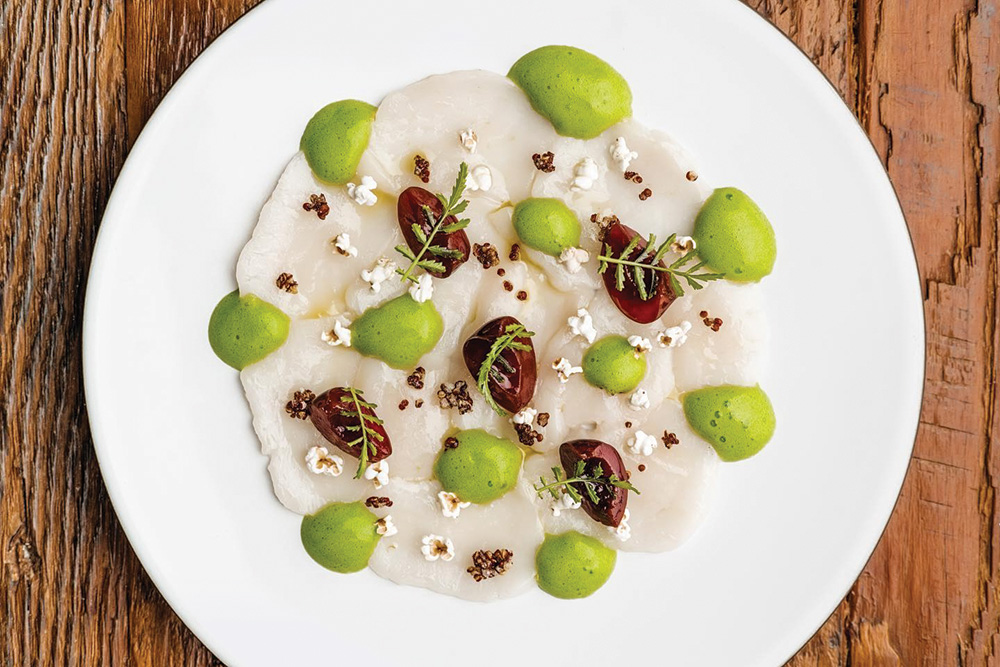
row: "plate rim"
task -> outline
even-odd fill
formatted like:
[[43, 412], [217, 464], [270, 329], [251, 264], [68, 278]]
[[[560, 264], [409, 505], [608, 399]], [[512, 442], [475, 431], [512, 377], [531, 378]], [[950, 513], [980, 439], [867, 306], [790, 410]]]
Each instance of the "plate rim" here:
[[[127, 181], [141, 159], [144, 145], [152, 141], [195, 72], [204, 67], [213, 54], [236, 37], [238, 27], [246, 25], [247, 19], [283, 8], [285, 3], [272, 0], [254, 5], [216, 36], [180, 74], [157, 105], [129, 150], [107, 199], [91, 255], [91, 262], [87, 275], [82, 322], [81, 348], [84, 397], [93, 446], [104, 485], [124, 535], [144, 571], [172, 610], [194, 636], [220, 660], [229, 653], [193, 621], [166, 576], [150, 568], [149, 545], [137, 544], [139, 538], [131, 512], [119, 496], [108, 452], [99, 444], [102, 430], [94, 416], [97, 410], [90, 378], [94, 376], [92, 331], [95, 308], [91, 307], [100, 277], [104, 247], [109, 245], [108, 238], [115, 232], [115, 225], [107, 226], [106, 221], [112, 219], [123, 198], [118, 184]], [[901, 492], [909, 475], [919, 427], [919, 408], [926, 398], [927, 354], [926, 315], [921, 285], [920, 263], [910, 226], [898, 192], [873, 142], [834, 84], [799, 45], [773, 23], [739, 0], [717, 0], [717, 4], [736, 5], [736, 12], [744, 11], [745, 21], [757, 21], [793, 47], [814, 72], [819, 74], [829, 90], [837, 99], [839, 113], [849, 115], [855, 130], [866, 142], [892, 195], [909, 243], [909, 255], [917, 279], [912, 288], [916, 292], [921, 307], [917, 309], [921, 363], [919, 374], [920, 384], [918, 411], [914, 422], [905, 466], [894, 491], [894, 500], [887, 513], [878, 537], [871, 546], [863, 564], [840, 596], [802, 643], [785, 657], [785, 662], [798, 653], [830, 619], [866, 568], [886, 533], [889, 523], [898, 506]]]

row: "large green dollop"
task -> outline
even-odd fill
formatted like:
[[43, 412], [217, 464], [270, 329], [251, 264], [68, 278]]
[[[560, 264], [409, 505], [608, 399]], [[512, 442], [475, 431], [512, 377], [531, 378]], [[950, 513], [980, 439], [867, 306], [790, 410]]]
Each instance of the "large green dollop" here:
[[419, 303], [408, 294], [404, 294], [389, 301], [365, 311], [351, 326], [352, 346], [361, 354], [380, 359], [392, 368], [407, 370], [414, 368], [422, 356], [432, 350], [443, 333], [443, 321], [432, 300]]
[[481, 429], [473, 429], [459, 432], [453, 436], [455, 446], [444, 448], [435, 462], [434, 469], [435, 476], [441, 483], [445, 490], [455, 494], [460, 500], [478, 504], [488, 503], [501, 497], [516, 486], [523, 460], [523, 454], [519, 447], [512, 442], [492, 435]]
[[515, 207], [512, 218], [513, 225], [520, 239], [530, 247], [558, 258], [564, 249], [576, 247], [580, 242], [581, 227], [577, 216], [562, 200], [553, 198], [529, 198], [518, 203]]
[[560, 135], [590, 140], [632, 114], [632, 94], [626, 81], [614, 68], [596, 56], [579, 48], [553, 45], [536, 49], [522, 56], [513, 66], [508, 75], [526, 94], [533, 108], [552, 123]]
[[241, 296], [237, 290], [227, 295], [217, 304], [210, 318], [208, 333], [210, 345], [218, 357], [228, 365], [238, 370], [263, 359], [283, 345], [288, 336], [290, 323], [289, 317], [278, 308], [252, 294]]
[[575, 599], [589, 596], [603, 586], [610, 577], [615, 567], [617, 555], [615, 551], [594, 538], [573, 531], [557, 535], [547, 535], [536, 554], [536, 574], [539, 587], [544, 591], [555, 597], [565, 599]]
[[362, 155], [369, 143], [371, 128], [377, 107], [359, 100], [342, 100], [323, 107], [308, 122], [300, 141], [300, 148], [305, 154], [307, 161], [317, 178], [331, 183], [344, 184], [354, 178]]
[[688, 423], [695, 432], [709, 442], [724, 461], [738, 461], [751, 457], [760, 451], [772, 437], [776, 423], [772, 405], [766, 393], [758, 386], [749, 387], [729, 385], [707, 387], [687, 393], [683, 396], [683, 407]]
[[693, 233], [699, 255], [713, 270], [724, 274], [728, 280], [740, 282], [756, 282], [771, 273], [776, 259], [776, 242], [774, 230], [764, 213], [750, 197], [737, 188], [721, 188], [714, 191], [701, 208], [696, 218]]
[[303, 517], [300, 530], [301, 541], [308, 554], [320, 565], [330, 570], [342, 573], [356, 572], [364, 569], [381, 537], [376, 530], [377, 517], [361, 502], [335, 503], [327, 505], [314, 514]]

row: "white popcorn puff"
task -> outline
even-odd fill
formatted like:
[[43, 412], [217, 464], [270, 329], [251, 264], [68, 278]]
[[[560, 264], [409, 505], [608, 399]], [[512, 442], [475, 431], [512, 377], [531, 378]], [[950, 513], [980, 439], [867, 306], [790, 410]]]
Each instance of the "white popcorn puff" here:
[[475, 131], [471, 128], [464, 129], [466, 130], [461, 131], [459, 136], [461, 144], [471, 153], [475, 153], [478, 145], [478, 137]]
[[381, 257], [371, 269], [361, 271], [361, 278], [370, 284], [372, 292], [379, 293], [381, 289], [381, 284], [394, 275], [397, 267], [394, 262], [385, 257]]
[[560, 358], [552, 363], [552, 367], [559, 376], [560, 382], [565, 383], [569, 381], [572, 375], [582, 373], [583, 369], [578, 366], [573, 366], [566, 358]]
[[630, 511], [626, 509], [622, 520], [618, 527], [608, 527], [609, 531], [614, 533], [619, 540], [623, 542], [631, 538], [631, 529], [629, 523], [630, 515]]
[[345, 232], [338, 235], [333, 239], [332, 243], [338, 253], [346, 257], [353, 257], [358, 255], [358, 249], [351, 244], [350, 235]]
[[532, 424], [537, 414], [536, 410], [530, 407], [526, 407], [512, 417], [512, 422], [517, 425]]
[[586, 191], [591, 189], [598, 178], [600, 174], [597, 163], [591, 158], [585, 157], [574, 167], [574, 177], [571, 186], [571, 190], [576, 191]]
[[650, 407], [650, 400], [646, 391], [646, 390], [639, 388], [630, 396], [629, 403], [630, 408], [634, 410], [639, 411]]
[[343, 466], [344, 462], [342, 458], [336, 455], [331, 455], [326, 447], [320, 446], [314, 446], [308, 450], [306, 457], [306, 463], [309, 470], [315, 474], [323, 474], [335, 477], [339, 476], [343, 471]]
[[658, 342], [661, 347], [678, 347], [684, 344], [687, 340], [688, 334], [692, 327], [690, 321], [682, 321], [678, 326], [670, 327], [665, 330], [658, 335]]
[[672, 252], [679, 254], [683, 254], [695, 250], [696, 246], [695, 240], [689, 236], [678, 236], [670, 245]]
[[368, 466], [364, 473], [364, 478], [373, 481], [376, 490], [388, 485], [389, 481], [389, 468], [388, 461], [384, 459]]
[[331, 346], [335, 347], [338, 346], [351, 347], [351, 332], [349, 328], [341, 323], [340, 320], [336, 320], [332, 330], [324, 331], [321, 335], [322, 340]]
[[454, 547], [451, 540], [434, 534], [430, 534], [423, 537], [421, 551], [426, 561], [436, 561], [440, 559], [447, 562], [454, 558]]
[[557, 517], [561, 515], [561, 513], [568, 510], [579, 509], [581, 506], [581, 501], [575, 500], [567, 493], [561, 493], [559, 497], [553, 500], [550, 506], [550, 509], [553, 515]]
[[566, 248], [562, 250], [558, 259], [559, 263], [563, 264], [569, 273], [574, 274], [578, 273], [581, 269], [583, 264], [590, 260], [590, 253], [581, 248]]
[[391, 515], [387, 515], [383, 518], [379, 519], [376, 523], [376, 533], [385, 537], [390, 537], [398, 533], [398, 530], [394, 524]]
[[453, 493], [445, 491], [438, 492], [438, 498], [442, 508], [442, 514], [448, 518], [458, 518], [461, 510], [470, 506], [471, 502], [463, 502]]
[[612, 159], [623, 174], [629, 168], [631, 161], [639, 157], [638, 153], [629, 149], [624, 137], [617, 137], [609, 149], [610, 154]]
[[634, 436], [630, 437], [627, 443], [627, 447], [632, 454], [637, 455], [649, 456], [657, 446], [658, 442], [655, 436], [648, 434], [641, 430], [637, 430]]
[[573, 335], [581, 336], [590, 344], [594, 342], [597, 332], [594, 326], [592, 317], [587, 309], [583, 308], [577, 310], [577, 315], [568, 318], [567, 323]]
[[421, 275], [416, 283], [412, 283], [408, 291], [411, 296], [416, 302], [421, 303], [425, 302], [431, 299], [433, 295], [433, 280], [430, 274], [426, 273]]
[[486, 191], [490, 189], [493, 183], [491, 170], [486, 165], [477, 165], [470, 170], [466, 182], [466, 190], [474, 192], [477, 191]]
[[652, 345], [648, 338], [636, 335], [632, 335], [628, 337], [628, 343], [634, 348], [636, 357], [639, 357], [652, 349]]
[[367, 206], [372, 206], [377, 202], [377, 198], [373, 191], [377, 188], [377, 183], [372, 177], [367, 175], [362, 177], [360, 184], [348, 183], [346, 187], [348, 194], [358, 205]]

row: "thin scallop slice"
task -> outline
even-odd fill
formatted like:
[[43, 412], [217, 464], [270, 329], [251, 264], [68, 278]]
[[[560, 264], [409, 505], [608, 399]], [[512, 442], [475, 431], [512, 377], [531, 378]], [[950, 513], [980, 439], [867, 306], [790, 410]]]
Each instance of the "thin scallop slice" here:
[[[415, 586], [469, 600], [486, 601], [512, 597], [534, 586], [534, 554], [544, 537], [534, 505], [525, 488], [521, 485], [489, 505], [472, 505], [461, 510], [457, 518], [444, 517], [438, 495], [442, 487], [436, 482], [407, 482], [394, 479], [386, 490], [393, 503], [392, 507], [376, 510], [381, 515], [390, 514], [398, 532], [381, 540], [368, 564], [376, 574], [397, 583]], [[512, 562], [503, 574], [478, 581], [467, 571], [473, 564], [473, 554], [480, 550], [494, 551], [505, 548], [513, 553]], [[453, 540], [454, 556], [451, 560], [427, 560], [421, 550], [423, 537], [433, 535]]]
[[[597, 138], [585, 141], [559, 137], [550, 148], [556, 155], [553, 172], [536, 175], [531, 196], [560, 198], [579, 216], [582, 226], [581, 247], [591, 254], [591, 263], [585, 266], [585, 273], [571, 278], [565, 275], [565, 268], [553, 259], [529, 249], [528, 254], [533, 261], [548, 272], [554, 284], [561, 289], [573, 289], [581, 285], [599, 284], [597, 269], [601, 245], [598, 239], [601, 219], [614, 215], [644, 236], [653, 233], [661, 242], [672, 234], [689, 235], [698, 210], [710, 191], [702, 181], [691, 182], [686, 175], [693, 163], [688, 154], [664, 133], [649, 129], [630, 119], [611, 128]], [[629, 149], [638, 153], [628, 170], [647, 170], [640, 183], [625, 179], [619, 164], [612, 159], [610, 150], [618, 136], [625, 139]], [[586, 190], [575, 186], [578, 166], [585, 160], [591, 160], [599, 175]], [[643, 201], [639, 195], [648, 188], [654, 194]], [[598, 223], [591, 220], [596, 214]]]
[[[606, 131], [602, 136], [592, 141], [600, 142], [609, 170], [607, 187], [613, 211], [623, 222], [643, 235], [654, 233], [661, 241], [672, 233], [690, 235], [697, 212], [711, 191], [703, 179], [689, 181], [686, 174], [695, 168], [693, 158], [667, 134], [659, 130], [646, 127], [631, 118]], [[610, 149], [617, 137], [623, 137], [630, 149], [638, 154], [628, 168], [641, 176], [642, 183], [626, 180], [618, 165], [611, 158]], [[647, 187], [653, 194], [643, 201], [639, 196]]]
[[[571, 433], [572, 438], [591, 438], [605, 441], [617, 448], [631, 476], [629, 480], [640, 492], [630, 492], [628, 503], [628, 537], [593, 520], [581, 509], [558, 509], [558, 516], [552, 508], [556, 505], [549, 494], [535, 500], [546, 533], [557, 533], [574, 530], [596, 537], [609, 546], [623, 551], [660, 552], [674, 549], [690, 537], [708, 511], [713, 492], [718, 459], [711, 447], [692, 433], [688, 427], [679, 404], [669, 399], [647, 415], [647, 419], [634, 421], [631, 428], [599, 428], [591, 432], [578, 430]], [[553, 479], [552, 467], [559, 465], [558, 453], [533, 456], [525, 465], [525, 477], [535, 482], [543, 475], [550, 483]], [[650, 456], [636, 455], [629, 450], [628, 441], [639, 430], [655, 435], [659, 442]], [[681, 441], [667, 449], [661, 439], [665, 431], [672, 433]]]
[[[393, 444], [393, 453], [388, 459], [391, 476], [409, 480], [422, 480], [431, 478], [434, 460], [441, 448], [443, 439], [450, 427], [448, 415], [439, 407], [434, 394], [439, 383], [443, 381], [441, 373], [433, 368], [425, 372], [423, 389], [414, 388], [406, 381], [411, 372], [392, 369], [378, 359], [364, 359], [360, 364], [355, 383], [358, 388], [364, 390], [366, 400], [378, 405], [377, 411]], [[419, 400], [421, 407], [416, 407]]]
[[[632, 392], [612, 395], [589, 384], [582, 374], [573, 374], [565, 383], [551, 365], [563, 357], [574, 366], [582, 366], [582, 360], [590, 344], [582, 336], [573, 334], [567, 324], [568, 317], [577, 315], [575, 311], [560, 313], [563, 326], [549, 341], [540, 356], [536, 409], [550, 414], [549, 424], [546, 428], [546, 438], [535, 447], [540, 451], [546, 451], [559, 445], [558, 439], [565, 438], [570, 429], [580, 426], [591, 428], [623, 424], [640, 415], [631, 403]], [[673, 351], [659, 347], [654, 338], [650, 338], [652, 349], [645, 353], [647, 372], [637, 388], [645, 391], [651, 403], [655, 404], [674, 392]], [[653, 335], [655, 327], [634, 323], [623, 317], [605, 295], [598, 295], [587, 309], [597, 333], [595, 341], [609, 335], [629, 336], [633, 334], [648, 338]]]
[[[465, 323], [474, 304], [473, 296], [478, 288], [482, 273], [480, 265], [473, 256], [468, 261], [458, 267], [450, 277], [433, 280], [433, 301], [444, 322], [444, 331], [436, 352], [453, 349], [461, 327]], [[377, 292], [370, 283], [360, 280], [360, 273], [346, 288], [346, 307], [356, 317], [368, 310], [407, 292], [412, 283], [395, 274], [379, 284]], [[391, 214], [384, 219], [372, 219], [369, 233], [382, 237], [381, 250], [377, 257], [391, 262], [394, 267], [405, 272], [411, 262], [394, 248], [406, 244], [399, 228], [395, 211], [396, 198], [391, 198]], [[469, 219], [470, 223], [466, 230], [471, 244], [481, 231], [491, 229], [487, 219], [491, 215], [492, 205], [480, 200], [471, 203], [461, 216]], [[417, 278], [425, 272], [422, 268], [414, 268], [412, 275]], [[378, 259], [365, 268], [371, 269]], [[431, 258], [426, 252], [423, 257]]]
[[[546, 534], [558, 534], [574, 531], [597, 538], [610, 547], [620, 550], [622, 542], [617, 539], [613, 530], [589, 517], [581, 508], [563, 509], [549, 491], [544, 491], [540, 494], [536, 492], [532, 498], [533, 503]], [[553, 450], [543, 454], [539, 453], [528, 458], [525, 463], [524, 475], [533, 485], [540, 487], [554, 482], [553, 468], [557, 468], [562, 472], [557, 451]], [[559, 495], [558, 488], [555, 493]]]
[[[493, 212], [488, 219], [489, 224], [483, 227], [477, 238], [480, 243], [488, 242], [497, 247], [501, 262], [491, 273], [483, 277], [482, 286], [476, 296], [476, 304], [470, 324], [473, 330], [465, 332], [466, 337], [488, 321], [505, 315], [517, 318], [530, 330], [535, 331], [538, 338], [545, 338], [552, 325], [545, 311], [547, 305], [558, 302], [564, 298], [553, 289], [545, 275], [532, 265], [523, 261], [510, 259], [513, 245], [518, 244], [518, 253], [522, 252], [511, 222], [511, 207], [506, 207]], [[499, 275], [496, 268], [503, 268], [504, 275]]]
[[[711, 446], [693, 433], [687, 423], [679, 402], [669, 399], [649, 411], [644, 419], [635, 419], [622, 438], [620, 449], [627, 468], [632, 472], [631, 481], [642, 493], [629, 495], [631, 537], [618, 546], [623, 551], [659, 552], [675, 549], [687, 540], [701, 523], [711, 506], [719, 460]], [[658, 442], [650, 456], [635, 454], [627, 443], [640, 430], [655, 437]], [[667, 448], [664, 442], [667, 433], [673, 434], [680, 442]], [[644, 465], [646, 469], [640, 472], [638, 465]]]
[[[531, 191], [531, 197], [554, 198], [560, 199], [583, 220], [588, 220], [592, 213], [609, 204], [611, 197], [609, 190], [610, 176], [608, 159], [604, 153], [601, 137], [591, 140], [583, 140], [566, 137], [556, 137], [544, 148], [554, 153], [553, 170], [549, 172], [537, 172]], [[575, 180], [578, 174], [578, 170], [584, 161], [592, 162], [597, 171], [598, 177], [585, 184]]]
[[[681, 299], [670, 308], [663, 320], [665, 325], [670, 326], [685, 321], [692, 323], [686, 343], [673, 350], [677, 389], [682, 392], [708, 385], [729, 384], [752, 385], [760, 381], [765, 359], [769, 331], [759, 284], [742, 284], [725, 281], [717, 281], [698, 291], [688, 291], [690, 298]], [[704, 324], [701, 314], [704, 310], [711, 319], [719, 318], [724, 321], [717, 332]]]
[[[261, 444], [262, 453], [270, 458], [268, 468], [276, 496], [288, 509], [301, 514], [314, 512], [330, 501], [350, 501], [362, 497], [373, 487], [371, 482], [353, 479], [357, 466], [357, 460], [334, 447], [323, 438], [308, 419], [300, 419], [289, 415], [285, 408], [296, 391], [308, 390], [317, 395], [331, 387], [352, 386], [360, 357], [349, 348], [331, 346], [322, 340], [322, 333], [333, 327], [334, 318], [292, 321], [288, 338], [283, 346], [263, 360], [245, 368], [240, 375], [253, 416], [253, 425]], [[343, 459], [343, 472], [337, 477], [311, 472], [306, 464], [306, 455], [312, 446], [321, 446]]]
[[[491, 72], [475, 70], [430, 76], [389, 95], [380, 104], [373, 126], [370, 149], [389, 176], [388, 186], [397, 193], [411, 185], [423, 185], [414, 175], [414, 156], [419, 154], [430, 161], [430, 183], [424, 186], [435, 191], [450, 192], [459, 164], [464, 160], [472, 168], [484, 164], [492, 173], [492, 189], [472, 196], [490, 198], [499, 203], [527, 196], [534, 170], [531, 161], [532, 154], [555, 134], [550, 124], [534, 111], [523, 92], [505, 76]], [[475, 152], [471, 151], [461, 143], [461, 133], [471, 129], [477, 136]]]
[[[536, 175], [531, 196], [560, 198], [585, 221], [589, 222], [591, 215], [616, 215], [626, 224], [645, 235], [652, 232], [662, 239], [672, 233], [687, 234], [702, 203], [711, 191], [701, 179], [691, 182], [686, 174], [693, 169], [693, 161], [686, 151], [663, 132], [645, 127], [631, 118], [605, 131], [600, 137], [585, 141], [561, 137], [555, 140], [549, 149], [555, 153], [554, 171]], [[629, 149], [639, 154], [629, 165], [628, 171], [638, 173], [642, 181], [626, 180], [620, 166], [611, 156], [611, 148], [618, 137], [624, 138]], [[599, 176], [591, 184], [581, 183], [574, 187], [578, 168], [584, 160], [592, 160]], [[638, 196], [648, 188], [653, 194], [644, 200]]]
[[[341, 286], [356, 280], [361, 270], [384, 251], [378, 235], [365, 232], [372, 223], [373, 212], [348, 198], [341, 187], [324, 184], [315, 179], [302, 153], [298, 153], [289, 162], [270, 197], [263, 207], [252, 237], [241, 252], [236, 273], [241, 294], [251, 293], [272, 303], [293, 317], [318, 317], [343, 308]], [[314, 211], [303, 210], [303, 203], [310, 203], [311, 195], [324, 195], [330, 211], [322, 221]], [[348, 234], [352, 246], [357, 247], [357, 256], [346, 257], [338, 253], [332, 242], [341, 233]], [[278, 287], [277, 280], [284, 273], [297, 284], [284, 289]]]
[[[639, 324], [624, 317], [610, 299], [604, 289], [590, 305], [589, 311], [598, 332], [598, 338], [611, 334], [629, 337], [635, 335], [646, 339], [652, 347], [645, 355], [647, 366], [646, 377], [639, 383], [639, 388], [646, 390], [654, 402], [671, 395], [675, 391], [674, 350], [660, 346], [658, 342], [658, 334], [664, 330], [664, 325], [659, 321], [648, 324]], [[669, 308], [664, 318], [670, 314]]]

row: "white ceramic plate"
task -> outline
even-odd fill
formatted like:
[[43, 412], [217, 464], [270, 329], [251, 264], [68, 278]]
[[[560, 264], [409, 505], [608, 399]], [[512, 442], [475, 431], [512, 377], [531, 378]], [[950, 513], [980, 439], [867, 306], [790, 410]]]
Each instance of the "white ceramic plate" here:
[[[141, 561], [170, 604], [215, 654], [231, 665], [323, 664], [428, 665], [592, 664], [778, 665], [807, 640], [845, 594], [878, 541], [901, 485], [917, 423], [923, 372], [922, 306], [914, 257], [897, 199], [873, 149], [835, 91], [792, 43], [736, 0], [614, 2], [590, 0], [508, 0], [495, 5], [457, 1], [379, 5], [311, 0], [269, 0], [224, 34], [182, 77], [148, 124], [121, 173], [102, 225], [86, 298], [84, 360], [89, 414], [101, 467], [117, 513]], [[710, 183], [743, 187], [766, 209], [778, 233], [777, 270], [764, 282], [774, 334], [767, 388], [776, 406], [779, 432], [761, 456], [722, 468], [716, 505], [694, 539], [675, 553], [622, 556], [610, 584], [588, 600], [565, 603], [538, 592], [491, 605], [473, 604], [387, 583], [369, 572], [341, 577], [315, 567], [298, 543], [299, 517], [283, 509], [273, 495], [236, 374], [215, 358], [206, 340], [207, 319], [218, 299], [234, 287], [234, 261], [309, 115], [328, 101], [350, 96], [376, 102], [388, 91], [432, 73], [479, 67], [503, 73], [523, 52], [546, 43], [575, 44], [605, 57], [623, 73], [634, 90], [636, 118], [673, 134], [697, 156]], [[598, 641], [589, 624], [599, 621], [613, 640]]]

